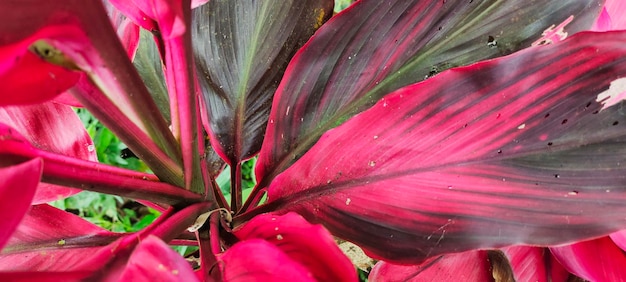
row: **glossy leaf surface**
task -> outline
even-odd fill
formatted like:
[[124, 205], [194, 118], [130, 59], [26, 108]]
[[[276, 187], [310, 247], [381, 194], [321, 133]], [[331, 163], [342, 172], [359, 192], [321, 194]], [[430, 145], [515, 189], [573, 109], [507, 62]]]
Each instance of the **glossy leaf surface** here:
[[0, 122], [0, 154], [4, 163], [18, 163], [28, 159], [39, 157], [44, 159], [43, 182], [69, 187], [76, 187], [81, 189], [113, 194], [131, 198], [143, 199], [161, 203], [175, 204], [184, 201], [199, 201], [202, 196], [160, 181], [153, 175], [120, 168], [45, 151], [32, 146], [29, 141], [12, 128]]
[[480, 250], [461, 253], [444, 255], [433, 259], [418, 265], [396, 265], [382, 261], [378, 262], [373, 268], [369, 277], [369, 281], [410, 281], [414, 282], [421, 281], [493, 281], [491, 266], [487, 251]]
[[623, 11], [626, 10], [626, 2], [619, 0], [607, 0], [598, 20], [592, 29], [595, 31], [620, 30], [626, 29], [626, 17], [623, 16]]
[[621, 230], [611, 234], [610, 233], [610, 237], [617, 246], [624, 250], [626, 249], [626, 230]]
[[291, 167], [273, 181], [268, 191], [269, 203], [258, 210], [296, 211], [312, 222], [321, 222], [335, 235], [358, 244], [375, 257], [403, 263], [419, 262], [437, 254], [518, 244], [548, 245], [565, 243], [610, 233], [625, 227], [626, 171], [626, 119], [623, 113], [624, 101], [611, 100], [610, 95], [619, 94], [619, 77], [626, 77], [626, 33], [580, 33], [559, 44], [527, 49], [510, 56], [448, 71], [426, 81], [403, 88], [383, 98], [375, 106], [325, 134], [316, 145]]
[[393, 1], [363, 0], [356, 3], [330, 20], [294, 58], [277, 92], [259, 161], [256, 175], [262, 178], [260, 188], [267, 186], [272, 179], [304, 154], [319, 138], [324, 132], [340, 124], [355, 114], [369, 107], [386, 94], [401, 87], [420, 81], [446, 69], [504, 55], [528, 47], [541, 37], [544, 30], [565, 21], [573, 15], [572, 21], [564, 29], [571, 34], [591, 26], [600, 8], [598, 1], [534, 1], [532, 5], [521, 5], [517, 2], [503, 1]]
[[150, 93], [158, 108], [167, 121], [171, 122], [170, 116], [169, 99], [167, 89], [163, 72], [163, 68], [159, 52], [155, 44], [153, 36], [145, 30], [141, 30], [140, 35], [140, 39], [137, 51], [134, 58], [133, 63]]
[[512, 246], [501, 249], [503, 253], [508, 259], [516, 282], [517, 281], [535, 281], [539, 282], [562, 281], [567, 281], [570, 274], [554, 257], [548, 248], [521, 246]]
[[582, 278], [591, 281], [622, 281], [626, 280], [626, 271], [623, 266], [626, 265], [626, 256], [622, 250], [607, 236], [598, 239], [581, 242], [565, 246], [555, 247], [551, 247], [550, 249], [557, 259], [566, 268], [571, 272]]
[[0, 270], [23, 271], [72, 271], [76, 270], [87, 271], [94, 271], [99, 266], [93, 265], [91, 269], [75, 269], [84, 261], [92, 257], [97, 250], [117, 239], [119, 235], [107, 231], [90, 223], [79, 217], [45, 204], [33, 206], [27, 214], [5, 247], [0, 253]]
[[223, 263], [222, 275], [224, 281], [235, 282], [260, 281], [316, 281], [306, 267], [295, 261], [283, 252], [276, 246], [262, 239], [251, 239], [235, 245], [223, 254], [220, 259]]
[[0, 187], [0, 250], [2, 249], [30, 207], [30, 204], [35, 193], [37, 185], [41, 176], [42, 166], [42, 159], [34, 159], [23, 163], [6, 167], [0, 165], [0, 176], [2, 180]]
[[190, 281], [198, 281], [198, 279], [187, 261], [156, 236], [147, 236], [135, 249], [130, 257], [126, 266], [120, 278], [120, 281]]
[[232, 164], [248, 158], [258, 152], [264, 135], [273, 95], [289, 61], [299, 47], [303, 45], [318, 27], [332, 15], [333, 1], [326, 0], [304, 1], [293, 0], [285, 1], [258, 1], [250, 2], [215, 0], [201, 6], [193, 11], [193, 45], [199, 80], [208, 110], [212, 145], [225, 160]]
[[331, 234], [320, 225], [312, 225], [299, 215], [294, 213], [290, 213], [280, 216], [269, 214], [259, 215], [239, 229], [235, 230], [235, 235], [243, 241], [257, 238], [272, 243], [292, 260], [307, 268], [307, 272], [318, 281], [356, 281], [356, 272], [352, 264], [337, 246]]
[[[3, 36], [0, 42], [1, 47], [18, 45], [28, 47], [49, 63], [69, 69], [84, 71], [83, 77], [73, 93], [80, 102], [109, 127], [150, 166], [161, 179], [169, 183], [179, 184], [182, 175], [176, 143], [165, 122], [153, 103], [139, 76], [128, 59], [128, 54], [121, 43], [101, 1], [60, 0], [55, 1], [29, 0], [27, 1], [3, 1], [0, 5], [0, 15], [7, 23], [1, 26]], [[155, 142], [154, 148], [150, 151], [142, 150], [142, 143]], [[36, 92], [29, 95], [38, 96]]]
[[[42, 150], [66, 156], [70, 156], [78, 159], [92, 161], [97, 161], [97, 158], [94, 144], [77, 115], [69, 106], [51, 103], [47, 103], [31, 106], [13, 106], [0, 108], [0, 122], [10, 126], [22, 135], [33, 145]], [[38, 188], [35, 196], [33, 200], [33, 204], [43, 203], [64, 198], [71, 195], [79, 192], [79, 190], [48, 184], [41, 183]]]

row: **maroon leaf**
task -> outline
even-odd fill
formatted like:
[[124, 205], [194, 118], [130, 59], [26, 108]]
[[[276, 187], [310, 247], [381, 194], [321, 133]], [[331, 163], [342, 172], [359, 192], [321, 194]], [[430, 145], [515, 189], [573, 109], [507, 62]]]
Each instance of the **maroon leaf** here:
[[493, 281], [491, 266], [487, 251], [480, 250], [454, 254], [443, 255], [418, 265], [396, 265], [382, 261], [378, 262], [373, 268], [368, 277], [369, 281]]
[[552, 26], [567, 21], [565, 31], [570, 34], [590, 27], [601, 7], [599, 1], [536, 1], [531, 5], [520, 5], [514, 2], [500, 1], [414, 1], [398, 0], [393, 1], [361, 0], [331, 19], [293, 59], [278, 90], [273, 104], [266, 136], [259, 158], [256, 175], [261, 178], [259, 188], [265, 188], [272, 179], [304, 154], [319, 138], [324, 132], [340, 124], [355, 114], [369, 107], [386, 94], [399, 88], [422, 80], [446, 69], [508, 54], [527, 47], [542, 37], [542, 32]]
[[199, 281], [187, 261], [157, 237], [153, 236], [147, 236], [135, 249], [130, 257], [126, 266], [120, 278], [120, 281]]
[[547, 248], [520, 246], [512, 246], [501, 249], [502, 251], [509, 261], [514, 275], [515, 281], [535, 281], [539, 282], [560, 281], [567, 281], [570, 274], [554, 257]]
[[305, 1], [255, 2], [219, 1], [211, 1], [193, 11], [193, 46], [200, 81], [209, 116], [211, 139], [212, 145], [225, 160], [232, 165], [250, 157], [258, 152], [264, 135], [273, 95], [290, 59], [322, 23], [332, 15], [333, 2], [326, 0]]
[[[34, 106], [22, 106], [4, 107], [0, 108], [0, 122], [10, 126], [22, 135], [32, 144], [38, 148], [47, 151], [84, 160], [97, 161], [97, 158], [93, 142], [75, 112], [68, 106], [52, 103], [47, 103]], [[64, 198], [76, 193], [80, 192], [80, 190], [48, 184], [40, 184], [33, 200], [33, 204], [43, 203]]]
[[626, 192], [626, 135], [624, 129], [623, 100], [610, 107], [604, 101], [610, 84], [617, 89], [619, 76], [626, 76], [625, 32], [580, 33], [559, 44], [528, 49], [510, 56], [448, 71], [426, 81], [403, 88], [384, 98], [373, 107], [329, 132], [297, 162], [273, 181], [268, 190], [268, 204], [235, 221], [263, 211], [295, 211], [312, 222], [321, 222], [335, 235], [359, 244], [372, 256], [396, 262], [413, 263], [438, 254], [481, 248], [501, 247], [514, 244], [553, 245], [600, 236], [626, 227], [624, 219]]
[[95, 251], [117, 239], [120, 235], [109, 232], [88, 222], [77, 216], [45, 204], [33, 206], [30, 210], [0, 254], [0, 270], [5, 271], [9, 270], [14, 271], [91, 271], [96, 270], [97, 266], [87, 269], [82, 268], [78, 269], [81, 263], [92, 257]]
[[622, 250], [614, 244], [612, 240], [608, 237], [603, 237], [598, 239], [581, 242], [570, 245], [558, 247], [551, 247], [550, 249], [557, 259], [566, 268], [571, 272], [584, 279], [591, 281], [624, 281], [626, 278], [626, 269], [623, 268], [626, 263], [626, 256]]
[[247, 244], [249, 239], [262, 239], [274, 245], [292, 260], [305, 267], [308, 273], [318, 281], [357, 281], [356, 272], [352, 264], [337, 246], [332, 236], [320, 225], [312, 225], [299, 215], [294, 213], [288, 213], [281, 216], [266, 214], [258, 216], [235, 231], [235, 235]]
[[29, 208], [41, 175], [42, 167], [42, 160], [38, 158], [26, 162], [8, 167], [0, 166], [0, 175], [2, 180], [0, 183], [0, 251], [11, 235], [17, 227]]

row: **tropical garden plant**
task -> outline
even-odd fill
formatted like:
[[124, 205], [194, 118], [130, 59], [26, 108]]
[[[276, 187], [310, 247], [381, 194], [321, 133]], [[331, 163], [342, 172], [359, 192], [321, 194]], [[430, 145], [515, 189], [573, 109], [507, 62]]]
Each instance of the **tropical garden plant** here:
[[[76, 280], [169, 281], [352, 281], [358, 278], [352, 262], [337, 248], [335, 237], [350, 241], [379, 261], [368, 278], [374, 281], [419, 280], [476, 280], [565, 281], [574, 277], [602, 281], [624, 279], [626, 228], [626, 119], [622, 78], [626, 76], [626, 32], [613, 31], [624, 27], [621, 2], [592, 0], [536, 1], [531, 5], [515, 1], [485, 1], [361, 0], [334, 16], [332, 0], [292, 1], [57, 0], [0, 0], [0, 131], [0, 280], [72, 281]], [[93, 191], [131, 198], [161, 213], [151, 224], [132, 232], [111, 232], [46, 203], [84, 191]], [[119, 138], [148, 168], [144, 172], [98, 163], [93, 142], [72, 106], [87, 109]], [[242, 162], [256, 156], [256, 184], [246, 199], [242, 192]], [[215, 178], [229, 166], [230, 197], [225, 196]], [[199, 247], [197, 254], [185, 258], [169, 248], [174, 245]]]

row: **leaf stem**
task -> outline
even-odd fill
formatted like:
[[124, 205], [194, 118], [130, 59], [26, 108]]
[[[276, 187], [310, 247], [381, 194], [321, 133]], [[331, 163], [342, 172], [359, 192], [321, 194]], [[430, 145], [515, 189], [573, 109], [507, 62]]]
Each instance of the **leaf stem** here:
[[231, 210], [237, 213], [240, 209], [242, 205], [242, 181], [241, 168], [241, 164], [242, 163], [238, 162], [231, 167]]

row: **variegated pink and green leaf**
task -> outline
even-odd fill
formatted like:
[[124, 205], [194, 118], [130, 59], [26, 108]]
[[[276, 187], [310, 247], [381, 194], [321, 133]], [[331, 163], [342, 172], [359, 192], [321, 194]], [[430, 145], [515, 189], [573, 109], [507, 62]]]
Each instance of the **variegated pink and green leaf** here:
[[546, 245], [560, 244], [604, 235], [626, 227], [623, 217], [625, 190], [623, 142], [626, 122], [623, 113], [624, 102], [612, 100], [626, 72], [625, 32], [578, 34], [559, 44], [531, 48], [506, 57], [448, 71], [426, 81], [403, 88], [381, 99], [375, 106], [325, 134], [302, 158], [274, 180], [268, 190], [269, 203], [258, 210], [295, 211], [311, 221], [323, 223], [333, 234], [359, 244], [375, 257], [403, 263], [415, 263], [435, 255], [481, 248], [491, 248], [517, 244]]

